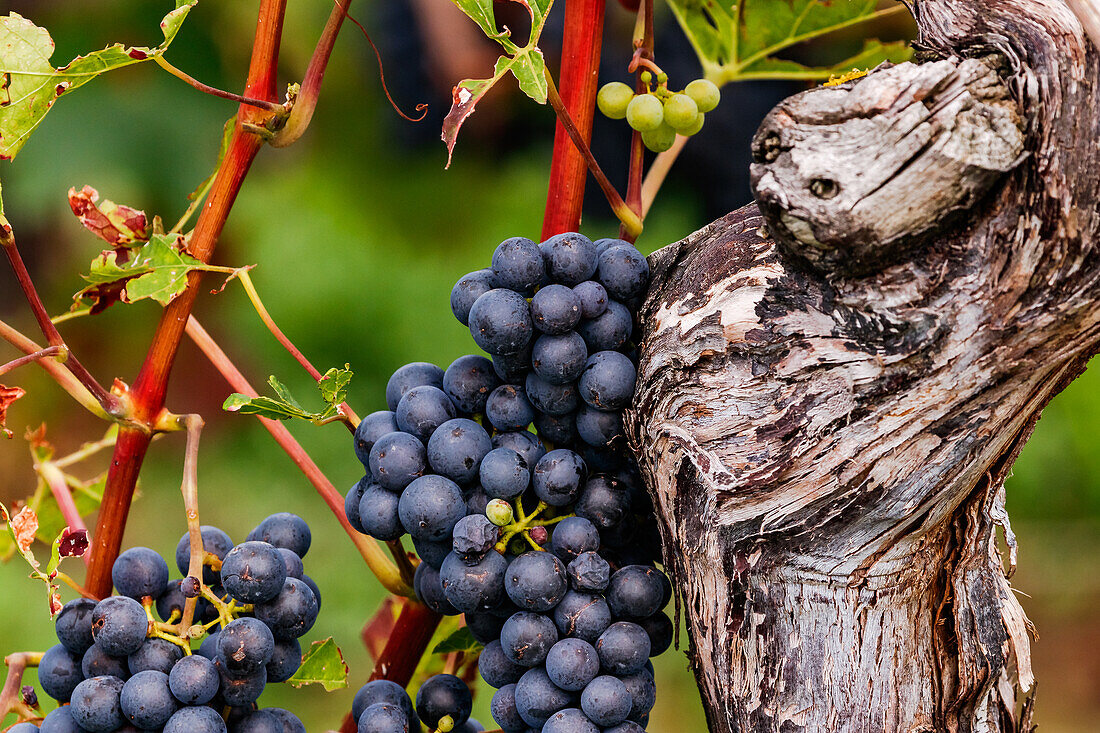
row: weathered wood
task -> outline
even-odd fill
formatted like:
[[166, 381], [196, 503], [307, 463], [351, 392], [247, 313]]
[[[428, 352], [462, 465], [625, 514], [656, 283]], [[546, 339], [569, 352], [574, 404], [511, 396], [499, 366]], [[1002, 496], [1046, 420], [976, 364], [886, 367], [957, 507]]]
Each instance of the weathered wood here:
[[662, 523], [666, 555], [689, 626], [692, 658], [712, 731], [1029, 731], [1031, 674], [1025, 616], [1010, 587], [995, 542], [997, 524], [1008, 530], [1003, 482], [1047, 401], [1080, 373], [1100, 345], [1100, 211], [1100, 63], [1078, 19], [1061, 0], [924, 0], [913, 3], [924, 64], [878, 69], [862, 81], [792, 97], [768, 117], [758, 136], [753, 176], [766, 218], [750, 205], [653, 255], [654, 284], [644, 308], [638, 394], [627, 424]]

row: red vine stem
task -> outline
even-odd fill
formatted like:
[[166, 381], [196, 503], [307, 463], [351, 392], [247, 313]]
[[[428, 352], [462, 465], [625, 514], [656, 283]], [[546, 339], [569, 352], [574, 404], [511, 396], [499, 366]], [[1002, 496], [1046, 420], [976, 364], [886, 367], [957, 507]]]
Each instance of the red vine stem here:
[[[136, 481], [152, 435], [152, 430], [127, 425], [121, 429], [110, 468], [91, 549], [91, 559], [86, 584], [88, 591], [100, 597], [109, 595], [112, 587], [111, 568], [120, 548]], [[245, 131], [241, 125], [262, 126], [268, 113], [243, 104], [239, 109], [233, 135], [189, 242], [190, 253], [205, 264], [209, 261], [244, 178], [262, 143], [259, 137]], [[168, 380], [185, 327], [199, 289], [202, 272], [191, 272], [187, 289], [165, 309], [130, 395], [133, 417], [140, 423], [151, 424], [163, 407]], [[278, 57], [286, 0], [261, 0], [249, 71], [244, 92], [245, 97], [274, 101]]]
[[370, 680], [383, 679], [390, 680], [404, 687], [408, 686], [417, 667], [431, 640], [442, 617], [418, 601], [407, 600], [400, 611], [388, 640], [377, 660]]
[[[590, 143], [595, 107], [605, 8], [605, 0], [566, 0], [560, 76], [560, 92], [563, 103], [574, 123], [577, 131], [586, 144]], [[569, 231], [579, 231], [588, 163], [560, 119], [556, 124], [547, 200], [543, 223], [542, 238]]]
[[[349, 523], [344, 512], [344, 499], [316, 464], [281, 422], [259, 417], [261, 423], [307, 478], [328, 506], [353, 542], [372, 571], [390, 592], [405, 596], [411, 595], [412, 567], [399, 543], [389, 546], [398, 561], [396, 565], [388, 560], [376, 541], [356, 531]], [[194, 317], [190, 317], [187, 326], [187, 334], [222, 375], [233, 389], [250, 397], [256, 397], [257, 393], [228, 356]]]

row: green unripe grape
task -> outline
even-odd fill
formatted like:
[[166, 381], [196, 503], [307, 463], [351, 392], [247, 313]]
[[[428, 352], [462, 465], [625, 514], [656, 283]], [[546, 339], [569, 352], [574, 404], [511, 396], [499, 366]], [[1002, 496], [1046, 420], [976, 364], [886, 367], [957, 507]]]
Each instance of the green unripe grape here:
[[689, 137], [694, 135], [700, 131], [704, 123], [705, 115], [701, 113], [699, 113], [696, 118], [695, 124], [694, 124], [689, 128], [676, 131], [682, 135]]
[[612, 119], [623, 119], [626, 115], [627, 106], [634, 97], [634, 90], [625, 83], [614, 81], [606, 84], [600, 89], [597, 95], [597, 106], [604, 115]]
[[626, 112], [626, 118], [630, 127], [637, 131], [644, 132], [658, 129], [663, 121], [663, 106], [658, 98], [651, 94], [636, 95], [629, 103]]
[[667, 73], [662, 72], [658, 74], [657, 79], [658, 84], [667, 84], [668, 80], [668, 76]]
[[502, 527], [511, 523], [513, 519], [513, 511], [512, 507], [507, 501], [500, 499], [493, 499], [486, 505], [486, 515], [490, 522], [498, 527]]
[[654, 130], [643, 132], [641, 136], [643, 142], [648, 149], [657, 153], [663, 152], [671, 148], [676, 139], [676, 131], [666, 124], [662, 124]]
[[695, 125], [699, 112], [698, 108], [694, 100], [686, 94], [678, 93], [673, 95], [665, 102], [663, 114], [665, 123], [678, 132], [689, 129]]
[[717, 86], [709, 80], [703, 79], [696, 79], [689, 83], [683, 92], [694, 100], [700, 113], [707, 113], [714, 109], [718, 104], [720, 100], [720, 92]]
[[653, 78], [652, 73], [648, 71], [643, 71], [640, 75], [640, 79], [643, 83], [648, 85], [652, 82]]

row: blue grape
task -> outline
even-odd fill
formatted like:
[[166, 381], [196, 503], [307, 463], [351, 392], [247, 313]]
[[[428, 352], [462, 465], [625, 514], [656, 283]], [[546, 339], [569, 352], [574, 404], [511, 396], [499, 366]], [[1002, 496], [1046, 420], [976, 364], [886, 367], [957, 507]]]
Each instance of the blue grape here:
[[629, 406], [635, 390], [636, 370], [628, 356], [615, 351], [602, 351], [589, 356], [578, 383], [579, 394], [586, 403], [600, 410], [620, 410]]
[[409, 719], [406, 713], [397, 706], [386, 702], [380, 702], [369, 705], [358, 719], [357, 726], [357, 733], [409, 733]]
[[130, 597], [122, 596], [113, 596], [100, 601], [92, 611], [92, 632], [95, 643], [102, 648], [103, 652], [112, 656], [124, 657], [136, 651], [145, 640], [148, 628], [148, 622], [144, 609], [140, 603]]
[[577, 432], [575, 415], [571, 413], [558, 416], [554, 416], [541, 412], [537, 412], [534, 421], [535, 428], [540, 436], [551, 443], [562, 444], [570, 444], [575, 442], [578, 436]]
[[227, 729], [224, 721], [220, 715], [212, 709], [207, 707], [183, 707], [176, 712], [164, 726], [163, 733], [226, 733]]
[[566, 449], [557, 449], [547, 453], [538, 461], [532, 473], [532, 487], [537, 497], [551, 506], [565, 506], [575, 501], [583, 486], [587, 475], [587, 468], [582, 458], [573, 451]]
[[484, 514], [473, 514], [462, 518], [456, 525], [453, 531], [453, 551], [465, 562], [472, 565], [478, 563], [485, 554], [490, 551], [499, 539], [500, 530], [496, 525], [492, 524]]
[[610, 673], [618, 675], [633, 674], [644, 667], [650, 655], [650, 640], [644, 629], [636, 624], [625, 621], [617, 621], [609, 626], [599, 637], [594, 645], [599, 655], [602, 667]]
[[437, 728], [440, 719], [450, 715], [455, 726], [460, 725], [468, 720], [472, 707], [472, 695], [466, 684], [459, 678], [449, 674], [437, 674], [425, 681], [417, 692], [415, 708], [419, 719], [431, 729]]
[[413, 537], [412, 539], [415, 551], [422, 561], [437, 570], [441, 567], [444, 560], [452, 551], [452, 543], [449, 538], [442, 541], [435, 541], [423, 540]]
[[644, 668], [634, 674], [618, 676], [626, 688], [631, 697], [632, 705], [628, 715], [630, 719], [638, 719], [647, 714], [654, 706], [656, 699], [656, 687], [653, 675], [649, 670]]
[[375, 442], [385, 435], [398, 431], [395, 413], [389, 410], [372, 412], [362, 419], [356, 428], [353, 438], [353, 444], [356, 455], [365, 467], [369, 469], [369, 456]]
[[493, 448], [483, 459], [479, 468], [480, 483], [489, 497], [508, 500], [521, 495], [530, 483], [530, 469], [521, 455], [510, 447]]
[[646, 258], [628, 243], [607, 248], [599, 256], [596, 277], [611, 297], [621, 301], [629, 301], [645, 294], [649, 279], [650, 270]]
[[458, 321], [468, 327], [470, 311], [473, 305], [481, 295], [497, 287], [492, 270], [488, 269], [483, 269], [466, 274], [456, 282], [451, 291], [450, 302], [452, 312]]
[[411, 389], [422, 386], [430, 386], [442, 389], [444, 373], [442, 369], [436, 365], [425, 362], [414, 362], [401, 366], [392, 374], [387, 383], [386, 390], [386, 399], [389, 410], [396, 412], [399, 404], [404, 395]]
[[483, 412], [489, 395], [500, 382], [494, 370], [493, 363], [484, 357], [473, 355], [458, 357], [447, 369], [443, 381], [443, 389], [460, 413], [471, 414]]
[[651, 646], [650, 657], [659, 656], [670, 647], [673, 640], [675, 631], [672, 622], [664, 612], [659, 612], [649, 617], [636, 621], [646, 632], [650, 639]]
[[551, 549], [562, 561], [568, 564], [578, 557], [581, 553], [598, 550], [600, 543], [599, 533], [596, 527], [588, 520], [580, 517], [570, 517], [563, 520], [556, 525], [551, 539]]
[[582, 314], [581, 304], [577, 293], [571, 288], [555, 283], [542, 288], [531, 298], [532, 319], [536, 328], [546, 334], [563, 334], [573, 329], [579, 321]]
[[21, 722], [23, 723], [18, 723], [7, 729], [7, 733], [38, 733], [41, 729], [37, 726], [30, 722]]
[[503, 432], [523, 430], [532, 422], [535, 412], [522, 387], [510, 383], [496, 387], [488, 398], [485, 407], [486, 416], [496, 429]]
[[403, 527], [415, 539], [439, 542], [448, 538], [458, 521], [466, 515], [465, 501], [461, 490], [452, 480], [431, 473], [420, 477], [409, 484], [401, 495], [399, 505], [399, 514]]
[[551, 553], [540, 551], [530, 551], [519, 556], [508, 565], [505, 580], [505, 587], [509, 598], [520, 608], [541, 613], [550, 610], [560, 602], [568, 588], [564, 563]]
[[[168, 582], [165, 592], [156, 600], [155, 605], [158, 614], [163, 621], [168, 622], [174, 612], [177, 621], [181, 619], [187, 599], [181, 591], [182, 579], [173, 579]], [[195, 606], [194, 618], [206, 622], [213, 620], [217, 613], [215, 608], [205, 599], [200, 597]]]
[[81, 658], [80, 668], [83, 678], [89, 678], [99, 676], [114, 676], [124, 680], [130, 676], [126, 657], [117, 657], [106, 654], [98, 644], [93, 644]]
[[91, 733], [107, 733], [120, 727], [123, 721], [119, 699], [124, 682], [120, 679], [112, 676], [98, 676], [79, 682], [72, 695], [71, 713], [74, 720], [80, 727]]
[[550, 237], [540, 245], [545, 259], [550, 281], [572, 287], [591, 278], [596, 272], [598, 262], [595, 245], [585, 236], [574, 232], [569, 232]]
[[294, 514], [287, 512], [279, 512], [265, 518], [247, 537], [247, 541], [259, 541], [266, 542], [274, 547], [292, 551], [300, 558], [304, 558], [310, 548], [312, 537], [311, 532], [305, 520]]
[[543, 663], [550, 648], [559, 640], [558, 631], [554, 623], [547, 616], [526, 611], [520, 611], [509, 617], [501, 631], [501, 643], [506, 656], [516, 664], [526, 667], [534, 667]]
[[201, 641], [197, 654], [212, 661], [216, 660], [217, 654], [218, 639], [220, 636], [220, 631], [214, 631]]
[[438, 427], [456, 416], [456, 409], [448, 396], [439, 388], [432, 386], [417, 386], [407, 391], [401, 399], [396, 411], [396, 417], [399, 428], [426, 443]]
[[606, 596], [610, 608], [615, 618], [632, 620], [650, 617], [660, 610], [663, 593], [663, 586], [658, 576], [662, 575], [661, 571], [651, 567], [640, 565], [630, 565], [619, 570], [612, 575]]
[[528, 372], [525, 381], [525, 390], [530, 401], [537, 409], [550, 415], [557, 416], [564, 415], [573, 411], [579, 403], [579, 398], [575, 384], [570, 383], [566, 384], [551, 384], [534, 372]]
[[320, 611], [322, 604], [322, 598], [318, 585], [307, 575], [303, 574], [301, 579], [311, 590], [317, 603], [318, 611]]
[[531, 341], [533, 326], [527, 301], [521, 294], [509, 289], [499, 288], [490, 291], [479, 297], [471, 309], [469, 320], [469, 327], [471, 334], [478, 346], [488, 353], [495, 355], [511, 354], [522, 351]]
[[575, 590], [584, 592], [601, 593], [607, 588], [609, 581], [610, 567], [606, 560], [596, 552], [586, 551], [577, 556], [567, 567], [567, 572], [571, 585]]
[[527, 724], [537, 729], [541, 729], [553, 714], [571, 705], [574, 701], [574, 695], [555, 686], [543, 668], [536, 667], [527, 671], [516, 684], [514, 693], [516, 708], [519, 715]]
[[417, 437], [404, 432], [394, 432], [380, 438], [373, 447], [369, 459], [370, 473], [382, 488], [399, 493], [419, 476], [423, 475], [427, 467], [426, 449], [423, 442]]
[[594, 645], [598, 639], [611, 625], [611, 612], [605, 600], [601, 596], [569, 590], [553, 612], [554, 623], [561, 636], [582, 639]]
[[269, 707], [264, 710], [275, 718], [283, 725], [278, 733], [306, 733], [306, 729], [300, 720], [292, 713], [282, 708], [274, 707]]
[[546, 452], [545, 448], [535, 435], [526, 431], [516, 431], [512, 432], [500, 433], [492, 437], [492, 448], [508, 447], [517, 452], [524, 460], [528, 467], [533, 467]]
[[224, 589], [233, 598], [242, 603], [254, 603], [267, 601], [276, 596], [281, 589], [286, 578], [286, 569], [285, 564], [275, 547], [265, 542], [252, 540], [241, 543], [228, 552], [224, 558], [220, 574]]
[[168, 579], [168, 566], [161, 555], [148, 547], [132, 547], [121, 553], [116, 559], [112, 567], [112, 581], [118, 593], [139, 600], [146, 596], [156, 599], [164, 592]]
[[629, 510], [630, 496], [618, 481], [606, 475], [599, 474], [590, 478], [585, 484], [574, 509], [577, 516], [587, 519], [600, 530], [607, 529], [621, 523]]
[[529, 296], [546, 281], [546, 269], [540, 247], [531, 240], [519, 236], [503, 240], [493, 252], [491, 268], [497, 287], [511, 289], [523, 295]]
[[372, 484], [364, 491], [356, 512], [363, 533], [382, 541], [389, 541], [399, 539], [405, 532], [400, 520], [398, 510], [400, 497], [397, 493], [387, 490], [376, 484]]
[[463, 491], [466, 507], [467, 515], [485, 515], [490, 498], [479, 484]]
[[580, 710], [576, 708], [566, 708], [553, 714], [542, 728], [541, 733], [600, 733], [600, 728], [594, 723]]
[[[318, 606], [312, 591], [303, 581], [293, 578], [287, 578], [280, 593], [274, 598], [268, 601], [254, 604], [254, 615], [267, 626], [275, 639], [289, 640], [301, 637], [313, 627], [318, 615]], [[222, 635], [224, 641], [225, 634], [234, 624], [229, 623]]]
[[504, 580], [508, 565], [502, 555], [494, 550], [490, 550], [473, 566], [455, 553], [451, 553], [443, 562], [440, 572], [440, 577], [445, 595], [452, 605], [461, 612], [486, 611], [499, 605], [505, 598]]
[[160, 729], [180, 706], [169, 690], [168, 674], [155, 670], [147, 670], [134, 674], [124, 685], [120, 694], [120, 705], [123, 715], [139, 729]]
[[284, 728], [283, 723], [266, 709], [248, 712], [242, 719], [236, 721], [232, 733], [283, 733]]
[[401, 686], [391, 681], [379, 679], [367, 683], [358, 690], [352, 702], [352, 718], [358, 720], [369, 706], [376, 703], [385, 703], [393, 705], [405, 712], [410, 723], [410, 728], [418, 724], [412, 702], [406, 690]]
[[42, 733], [84, 733], [72, 717], [72, 710], [71, 706], [63, 706], [57, 708], [49, 713], [42, 722], [38, 729]]
[[624, 345], [629, 339], [633, 330], [633, 319], [629, 310], [626, 306], [615, 300], [609, 300], [605, 311], [595, 318], [583, 321], [577, 326], [577, 332], [582, 336], [590, 353], [618, 349]]
[[453, 606], [447, 598], [444, 592], [439, 571], [427, 562], [422, 562], [417, 566], [414, 576], [413, 588], [418, 598], [430, 609], [442, 615], [457, 615], [461, 612]]
[[528, 343], [523, 349], [512, 354], [492, 355], [493, 370], [497, 377], [505, 383], [511, 384], [522, 385], [526, 375], [530, 368], [531, 350], [532, 343]]
[[141, 647], [127, 658], [127, 666], [132, 675], [151, 670], [168, 674], [174, 665], [184, 656], [182, 647], [166, 639], [153, 637], [145, 640]]
[[576, 380], [581, 374], [585, 367], [588, 354], [584, 339], [573, 330], [559, 335], [544, 334], [535, 340], [532, 349], [532, 365], [536, 374], [550, 384], [563, 385]]
[[480, 673], [485, 682], [494, 688], [500, 688], [508, 684], [516, 682], [526, 670], [524, 666], [517, 665], [506, 656], [500, 643], [499, 639], [493, 639], [482, 650], [478, 660], [478, 665]]
[[279, 547], [277, 549], [285, 564], [287, 577], [292, 577], [300, 580], [304, 574], [304, 566], [302, 560], [297, 554], [290, 550], [285, 548]]
[[185, 657], [174, 665], [168, 676], [170, 692], [178, 700], [187, 705], [204, 704], [213, 699], [218, 690], [220, 682], [216, 667], [211, 660], [198, 654]]
[[490, 612], [484, 613], [473, 613], [465, 614], [465, 622], [473, 637], [479, 642], [486, 645], [495, 640], [499, 640], [500, 631], [505, 620]]
[[555, 685], [567, 691], [578, 692], [584, 689], [599, 673], [600, 663], [598, 655], [594, 647], [586, 641], [576, 638], [566, 638], [558, 641], [548, 653], [545, 665], [548, 676]]
[[302, 657], [301, 647], [298, 639], [276, 639], [271, 659], [266, 666], [268, 683], [277, 683], [284, 682], [292, 676], [301, 665]]
[[[215, 526], [203, 525], [200, 529], [204, 552], [210, 553], [220, 560], [233, 548], [234, 544], [228, 534]], [[190, 551], [191, 550], [189, 533], [184, 533], [177, 545], [175, 556], [177, 567], [181, 574], [186, 577], [189, 573]], [[213, 585], [219, 582], [218, 572], [207, 566], [203, 567], [203, 583]]]
[[457, 418], [442, 423], [433, 433], [427, 443], [427, 455], [429, 464], [435, 472], [448, 478], [461, 485], [469, 485], [477, 479], [481, 461], [492, 448], [490, 437], [484, 428], [472, 420], [464, 418]]
[[42, 657], [38, 667], [38, 677], [44, 691], [51, 697], [60, 702], [68, 701], [79, 683], [84, 679], [81, 657], [74, 654], [60, 643], [48, 649]]
[[527, 724], [520, 716], [516, 707], [515, 692], [516, 684], [508, 684], [495, 691], [490, 704], [490, 712], [493, 718], [505, 733], [524, 733], [528, 728]]
[[217, 662], [224, 665], [226, 672], [236, 677], [249, 676], [264, 668], [271, 658], [274, 647], [274, 638], [272, 632], [265, 623], [255, 618], [241, 617], [230, 622], [221, 630], [217, 643]]
[[92, 613], [97, 602], [86, 598], [79, 598], [68, 602], [64, 605], [55, 622], [55, 632], [58, 639], [70, 652], [79, 656], [92, 646], [94, 640], [92, 636]]
[[244, 676], [235, 676], [228, 673], [220, 659], [215, 662], [219, 670], [221, 695], [226, 704], [235, 707], [242, 707], [250, 705], [256, 701], [263, 692], [267, 682], [266, 667], [261, 667], [254, 673]]
[[612, 675], [602, 675], [592, 680], [581, 694], [581, 708], [586, 716], [600, 726], [613, 726], [625, 721], [631, 712], [633, 702], [630, 693], [622, 681]]
[[631, 243], [623, 239], [617, 238], [601, 238], [594, 242], [597, 252], [597, 257], [609, 248], [617, 246], [633, 246]]
[[582, 404], [578, 410], [576, 417], [576, 432], [581, 439], [589, 445], [597, 447], [604, 447], [623, 436], [622, 412], [616, 411], [606, 411], [594, 408], [587, 404]]
[[598, 282], [591, 280], [586, 280], [573, 288], [581, 309], [581, 314], [584, 319], [593, 319], [603, 314], [608, 307], [609, 297], [605, 288]]

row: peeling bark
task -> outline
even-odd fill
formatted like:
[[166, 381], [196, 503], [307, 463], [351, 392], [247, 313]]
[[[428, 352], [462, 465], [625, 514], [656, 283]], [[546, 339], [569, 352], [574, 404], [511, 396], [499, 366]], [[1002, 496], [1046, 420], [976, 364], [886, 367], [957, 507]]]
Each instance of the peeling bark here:
[[654, 284], [644, 307], [638, 393], [627, 423], [662, 524], [667, 559], [689, 627], [692, 659], [713, 733], [740, 731], [1029, 731], [1033, 689], [1026, 618], [1010, 587], [995, 541], [999, 525], [1016, 556], [1004, 506], [1004, 481], [1046, 403], [1078, 375], [1100, 347], [1100, 257], [1095, 246], [1100, 220], [1100, 100], [1097, 53], [1077, 17], [1062, 0], [916, 0], [922, 63], [879, 68], [864, 79], [791, 97], [767, 117], [755, 142], [753, 176], [757, 201], [653, 255]]

